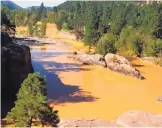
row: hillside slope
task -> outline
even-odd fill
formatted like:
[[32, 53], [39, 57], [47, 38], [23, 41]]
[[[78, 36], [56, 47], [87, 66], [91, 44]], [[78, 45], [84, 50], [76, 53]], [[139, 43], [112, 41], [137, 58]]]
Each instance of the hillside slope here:
[[17, 10], [22, 9], [22, 8], [13, 2], [11, 1], [1, 1], [1, 5], [6, 6], [13, 10]]

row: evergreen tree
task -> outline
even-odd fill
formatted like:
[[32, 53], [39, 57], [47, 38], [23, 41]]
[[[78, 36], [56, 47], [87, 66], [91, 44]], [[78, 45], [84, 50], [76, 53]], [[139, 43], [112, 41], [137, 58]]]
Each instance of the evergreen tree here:
[[86, 23], [85, 30], [85, 35], [84, 37], [85, 43], [89, 45], [89, 51], [90, 53], [91, 46], [95, 44], [97, 41], [99, 37], [97, 29], [98, 29], [98, 22], [96, 16], [97, 18], [97, 9], [95, 4], [92, 3], [94, 2], [89, 2], [89, 7], [87, 11], [88, 15], [88, 19]]
[[[17, 101], [15, 101], [15, 106], [16, 107], [12, 108], [11, 112], [9, 112], [7, 116], [7, 122], [14, 121], [16, 127], [31, 127], [32, 123], [32, 119], [40, 119], [43, 124], [43, 125], [47, 122], [51, 124], [49, 125], [55, 126], [59, 121], [57, 114], [57, 111], [52, 111], [50, 107], [48, 106], [47, 102], [47, 98], [46, 85], [45, 78], [40, 76], [39, 73], [32, 73], [34, 74], [29, 74], [28, 76], [23, 82], [19, 91], [17, 95]], [[53, 117], [53, 122], [50, 121], [49, 117]]]
[[32, 5], [31, 10], [31, 14], [34, 14], [35, 13], [35, 9]]

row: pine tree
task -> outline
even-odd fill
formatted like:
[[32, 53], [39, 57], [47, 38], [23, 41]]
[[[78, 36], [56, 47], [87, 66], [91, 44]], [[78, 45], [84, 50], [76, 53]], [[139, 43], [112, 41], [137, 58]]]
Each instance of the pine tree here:
[[[7, 120], [8, 122], [12, 121], [14, 122], [16, 127], [31, 127], [32, 123], [32, 119], [40, 119], [43, 124], [47, 123], [45, 122], [50, 122], [49, 124], [54, 126], [55, 125], [59, 122], [59, 119], [57, 115], [57, 111], [52, 112], [48, 105], [47, 100], [46, 84], [45, 79], [44, 77], [41, 77], [39, 73], [32, 73], [34, 74], [29, 74], [28, 76], [23, 82], [19, 91], [17, 95], [17, 101], [15, 101], [15, 106], [16, 107], [12, 108], [11, 112], [9, 112], [7, 116]], [[45, 115], [49, 115], [53, 116], [53, 123], [49, 121], [50, 119]], [[46, 117], [46, 119], [42, 118], [45, 117]]]
[[89, 3], [89, 7], [87, 11], [89, 12], [87, 12], [88, 14], [88, 19], [86, 23], [85, 30], [85, 35], [84, 37], [85, 43], [89, 45], [89, 51], [90, 53], [91, 46], [96, 43], [99, 37], [98, 36], [98, 29], [97, 31], [98, 27], [98, 21], [96, 20], [99, 20], [95, 17], [97, 17], [97, 9], [95, 4], [91, 2]]

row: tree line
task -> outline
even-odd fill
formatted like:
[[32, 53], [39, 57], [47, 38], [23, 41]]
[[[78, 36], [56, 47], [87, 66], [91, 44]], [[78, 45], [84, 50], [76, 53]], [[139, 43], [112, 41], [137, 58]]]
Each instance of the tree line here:
[[128, 55], [147, 56], [159, 56], [162, 50], [162, 3], [153, 2], [152, 4], [147, 4], [144, 2], [117, 2], [103, 1], [105, 2], [99, 1], [96, 2], [92, 1], [74, 1], [67, 1], [57, 7], [57, 12], [56, 23], [59, 29], [72, 29], [83, 38], [84, 42], [90, 46], [93, 45], [97, 46], [96, 52], [103, 54], [105, 54], [108, 52], [119, 53]]
[[[96, 52], [99, 53], [104, 54], [108, 52], [118, 53], [126, 55], [149, 56], [159, 56], [162, 51], [162, 3], [153, 2], [152, 4], [147, 4], [143, 1], [135, 2], [125, 2], [95, 1], [67, 1], [56, 7], [53, 7], [52, 11], [47, 10], [42, 3], [40, 7], [36, 9], [33, 7], [29, 10], [23, 9], [15, 11], [9, 9], [5, 7], [2, 8], [2, 12], [5, 12], [11, 20], [15, 22], [16, 26], [28, 26], [28, 31], [30, 35], [38, 35], [40, 36], [46, 32], [40, 32], [41, 29], [46, 30], [46, 23], [56, 23], [58, 30], [64, 29], [68, 30], [72, 30], [76, 35], [78, 39], [82, 39], [85, 44], [89, 45], [89, 50], [94, 44], [96, 47]], [[41, 26], [36, 23], [41, 20], [44, 24]]]

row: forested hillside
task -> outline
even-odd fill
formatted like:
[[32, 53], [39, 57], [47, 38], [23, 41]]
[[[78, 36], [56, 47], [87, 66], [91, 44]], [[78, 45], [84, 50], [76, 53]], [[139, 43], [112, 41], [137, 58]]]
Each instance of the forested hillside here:
[[16, 10], [11, 10], [6, 7], [2, 7], [2, 12], [6, 13], [10, 19], [14, 21], [17, 26], [28, 26], [30, 35], [33, 35], [34, 31], [34, 27], [38, 21], [48, 22], [52, 23], [56, 23], [59, 30], [63, 29], [71, 30], [76, 34], [78, 39], [82, 39], [85, 43], [89, 45], [91, 50], [91, 46], [96, 46], [96, 52], [103, 54], [110, 52], [117, 53], [124, 55], [131, 56], [135, 55], [140, 56], [159, 56], [162, 51], [162, 3], [153, 2], [152, 4], [146, 4], [146, 2], [112, 2], [106, 1], [102, 2], [98, 1], [94, 2], [80, 1], [66, 1], [65, 3], [61, 4], [57, 7], [54, 7], [52, 11], [47, 10], [42, 3], [40, 8], [36, 8], [32, 7], [31, 10], [27, 10], [23, 9], [15, 11]]
[[83, 35], [85, 43], [93, 45], [97, 45], [97, 52], [104, 54], [108, 52], [113, 52], [124, 53], [128, 55], [147, 55], [147, 56], [151, 55], [158, 56], [158, 55], [162, 49], [162, 3], [155, 2], [151, 4], [147, 4], [144, 2], [110, 2], [106, 1], [102, 2], [84, 2], [86, 1], [78, 2], [72, 2], [68, 1], [58, 6], [58, 14], [62, 16], [58, 17], [56, 21], [57, 25], [60, 26], [60, 29], [66, 25], [71, 28], [73, 28], [78, 31]]

